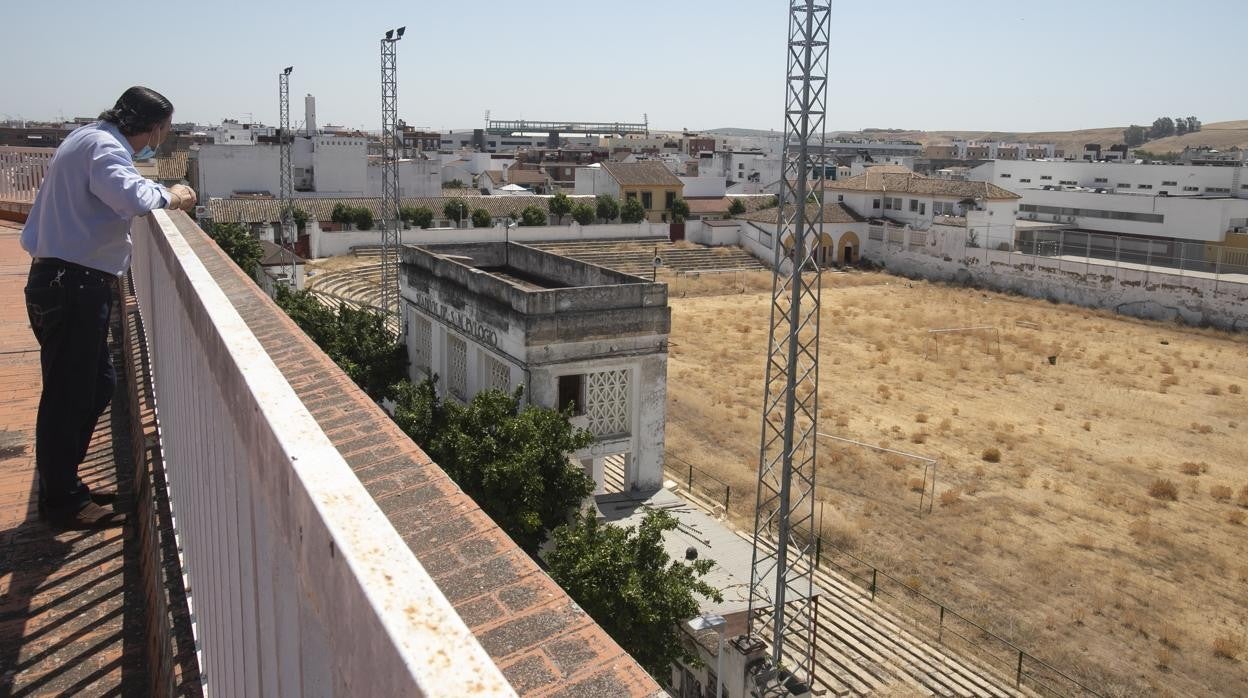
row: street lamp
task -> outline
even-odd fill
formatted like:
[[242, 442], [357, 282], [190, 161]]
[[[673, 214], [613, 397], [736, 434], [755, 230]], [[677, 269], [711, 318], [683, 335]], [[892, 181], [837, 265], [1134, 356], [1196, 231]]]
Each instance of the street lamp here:
[[724, 630], [727, 621], [720, 615], [707, 613], [687, 621], [687, 626], [694, 631], [701, 631], [712, 629], [716, 631], [718, 639], [718, 646], [716, 666], [716, 698], [722, 698], [722, 661]]

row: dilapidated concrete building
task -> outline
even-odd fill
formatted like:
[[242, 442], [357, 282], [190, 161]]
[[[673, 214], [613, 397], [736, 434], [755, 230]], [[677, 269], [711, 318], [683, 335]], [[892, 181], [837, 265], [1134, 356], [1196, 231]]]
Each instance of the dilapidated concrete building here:
[[401, 287], [411, 374], [417, 381], [436, 374], [441, 394], [464, 402], [490, 387], [510, 391], [522, 385], [527, 401], [546, 408], [573, 407], [574, 423], [589, 430], [597, 439], [586, 451], [575, 454], [603, 492], [605, 457], [623, 455], [625, 490], [654, 490], [663, 484], [663, 466], [667, 351], [670, 320], [666, 285], [513, 243], [474, 243], [403, 248]]

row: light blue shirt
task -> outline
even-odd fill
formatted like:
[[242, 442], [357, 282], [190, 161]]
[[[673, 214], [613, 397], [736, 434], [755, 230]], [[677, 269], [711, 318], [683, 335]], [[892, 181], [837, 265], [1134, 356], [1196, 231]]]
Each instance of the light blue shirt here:
[[131, 219], [167, 205], [171, 197], [165, 187], [142, 176], [135, 168], [131, 145], [114, 124], [101, 121], [78, 128], [66, 138], [55, 151], [21, 235], [21, 246], [34, 257], [53, 257], [117, 275], [124, 273], [129, 266], [132, 249], [130, 234]]

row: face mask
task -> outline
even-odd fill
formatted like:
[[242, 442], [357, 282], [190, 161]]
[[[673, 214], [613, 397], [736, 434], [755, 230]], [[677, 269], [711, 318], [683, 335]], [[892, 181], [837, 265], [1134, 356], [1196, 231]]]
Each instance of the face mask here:
[[153, 149], [150, 144], [145, 146], [133, 155], [133, 160], [145, 160], [153, 158], [156, 151]]

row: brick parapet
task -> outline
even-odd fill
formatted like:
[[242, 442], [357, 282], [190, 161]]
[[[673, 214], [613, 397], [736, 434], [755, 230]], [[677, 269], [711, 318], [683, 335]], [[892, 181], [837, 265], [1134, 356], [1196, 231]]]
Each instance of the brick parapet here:
[[659, 686], [600, 628], [370, 399], [183, 213], [171, 216], [181, 232], [302, 401], [483, 646], [520, 694], [533, 696], [662, 696]]

